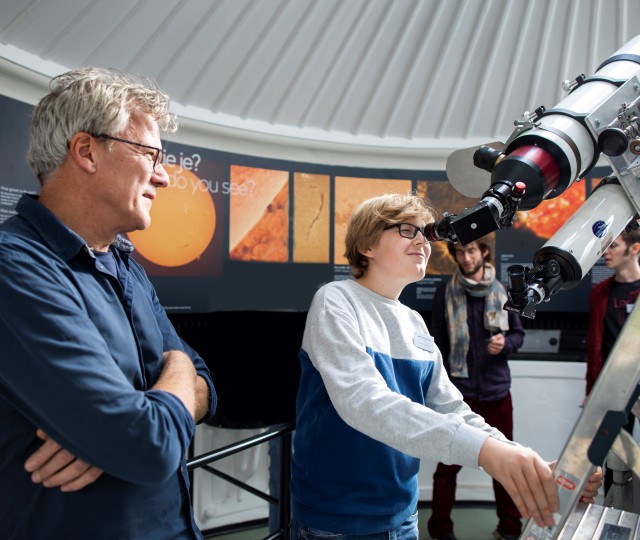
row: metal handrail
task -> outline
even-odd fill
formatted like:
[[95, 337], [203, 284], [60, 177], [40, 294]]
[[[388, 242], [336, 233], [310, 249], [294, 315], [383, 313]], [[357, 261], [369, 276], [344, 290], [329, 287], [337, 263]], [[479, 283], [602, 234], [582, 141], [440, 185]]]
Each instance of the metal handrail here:
[[[198, 468], [215, 475], [247, 491], [271, 504], [278, 504], [278, 531], [266, 536], [264, 540], [274, 540], [278, 539], [289, 540], [289, 533], [290, 499], [289, 488], [292, 432], [294, 431], [294, 423], [272, 425], [267, 431], [207, 453], [196, 456], [187, 461], [187, 468], [190, 472]], [[263, 492], [212, 467], [207, 466], [211, 463], [250, 448], [269, 441], [281, 437], [279, 492], [278, 498]], [[217, 529], [209, 529], [201, 531], [205, 538], [211, 538], [220, 534], [225, 534], [230, 531], [226, 526], [224, 532]], [[239, 528], [244, 528], [244, 524], [240, 524]]]

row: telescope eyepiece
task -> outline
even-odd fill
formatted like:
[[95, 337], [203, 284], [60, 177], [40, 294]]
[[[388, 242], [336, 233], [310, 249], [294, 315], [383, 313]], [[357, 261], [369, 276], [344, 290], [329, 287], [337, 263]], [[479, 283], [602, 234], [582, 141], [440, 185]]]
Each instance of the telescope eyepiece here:
[[507, 268], [508, 286], [509, 290], [514, 294], [519, 295], [526, 293], [526, 287], [527, 271], [525, 267], [521, 265], [512, 265]]
[[475, 152], [473, 158], [474, 165], [479, 168], [489, 172], [493, 171], [497, 163], [504, 157], [504, 153], [487, 145], [481, 145]]

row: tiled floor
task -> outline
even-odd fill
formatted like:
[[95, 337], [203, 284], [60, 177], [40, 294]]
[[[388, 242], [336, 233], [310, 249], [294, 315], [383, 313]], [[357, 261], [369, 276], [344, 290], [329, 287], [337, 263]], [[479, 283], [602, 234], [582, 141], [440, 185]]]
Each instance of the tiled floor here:
[[[453, 512], [453, 518], [455, 525], [455, 533], [459, 540], [493, 540], [492, 532], [495, 528], [497, 523], [497, 517], [495, 513], [495, 508], [492, 503], [465, 503], [457, 505]], [[206, 537], [220, 540], [262, 540], [270, 534], [266, 525], [245, 531]], [[430, 538], [427, 532], [427, 521], [430, 515], [430, 509], [427, 505], [419, 509], [419, 520], [420, 540], [429, 540]]]

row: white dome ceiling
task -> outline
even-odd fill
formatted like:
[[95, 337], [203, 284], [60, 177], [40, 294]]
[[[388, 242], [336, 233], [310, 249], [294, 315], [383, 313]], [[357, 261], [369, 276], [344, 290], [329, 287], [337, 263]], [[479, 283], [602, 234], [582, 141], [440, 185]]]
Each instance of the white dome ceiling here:
[[151, 76], [169, 93], [184, 126], [174, 139], [222, 150], [283, 158], [350, 165], [413, 168], [441, 168], [452, 150], [509, 138], [515, 119], [543, 104], [549, 109], [565, 96], [562, 81], [595, 72], [599, 64], [638, 33], [640, 16], [639, 0], [154, 0], [0, 0], [0, 93], [33, 103], [45, 92], [49, 77], [83, 65], [112, 66]]

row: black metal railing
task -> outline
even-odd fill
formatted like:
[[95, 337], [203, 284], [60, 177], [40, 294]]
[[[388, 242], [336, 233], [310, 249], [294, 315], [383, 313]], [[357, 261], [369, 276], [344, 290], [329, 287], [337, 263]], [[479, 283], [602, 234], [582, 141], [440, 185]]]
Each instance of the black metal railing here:
[[[278, 507], [278, 529], [274, 532], [269, 534], [264, 540], [289, 539], [290, 498], [289, 487], [293, 424], [278, 424], [270, 427], [264, 432], [210, 452], [193, 457], [186, 463], [190, 472], [199, 468], [224, 480]], [[279, 489], [277, 497], [257, 489], [213, 467], [208, 464], [277, 438], [281, 438], [279, 462]], [[246, 522], [230, 527], [210, 529], [201, 531], [205, 539], [247, 528]]]

